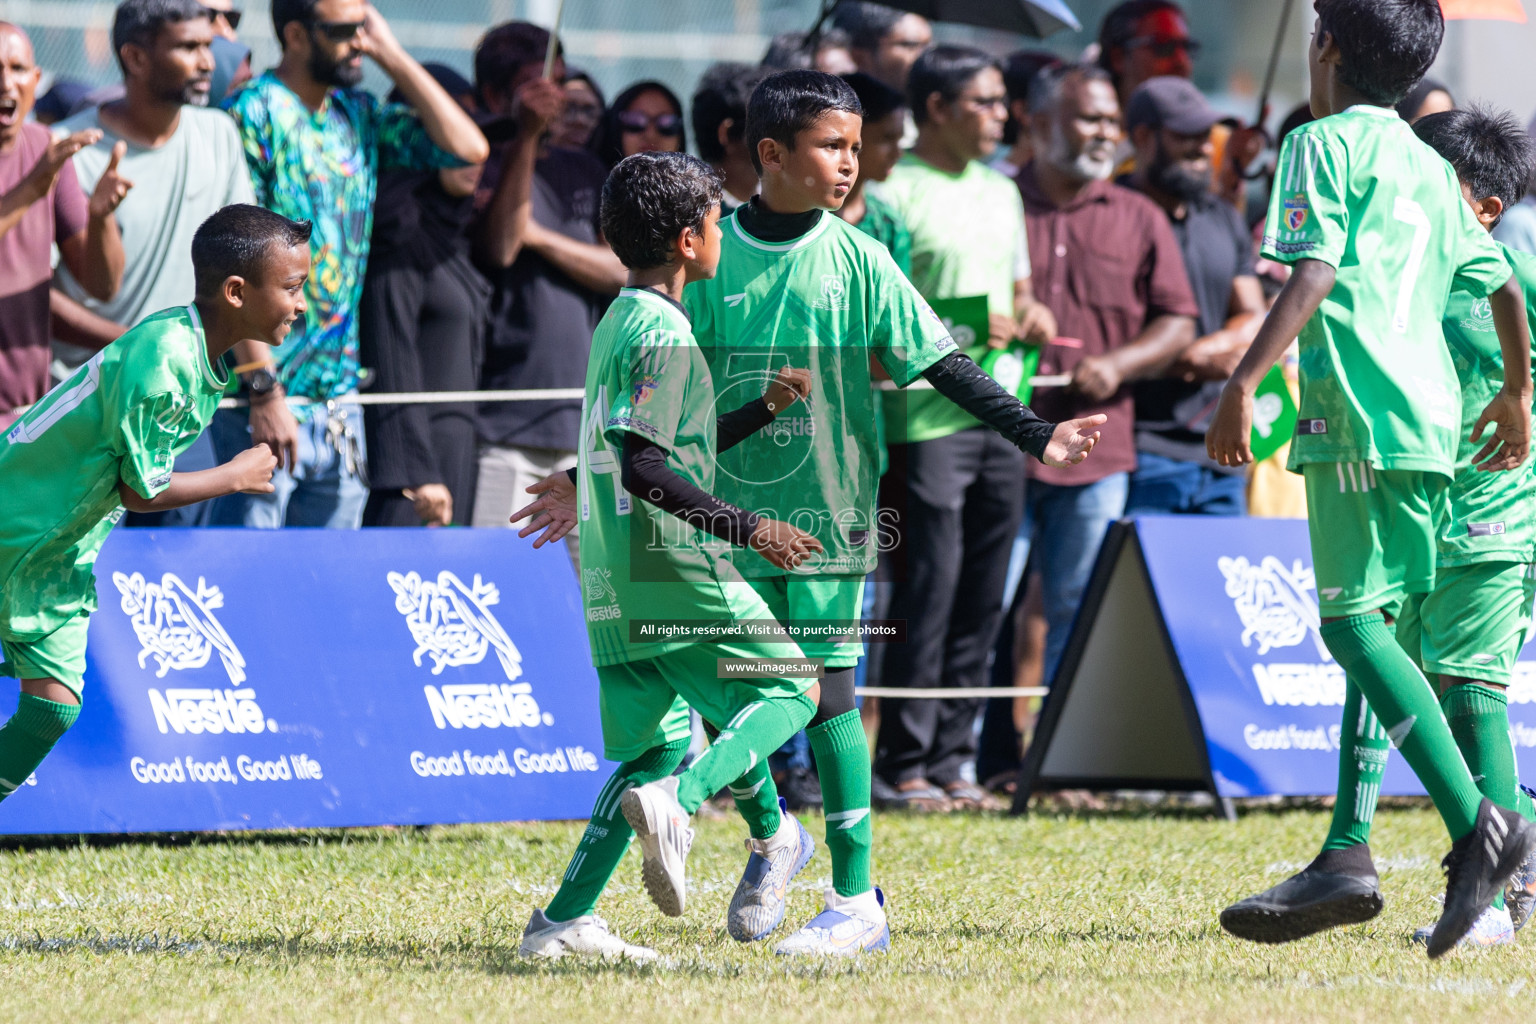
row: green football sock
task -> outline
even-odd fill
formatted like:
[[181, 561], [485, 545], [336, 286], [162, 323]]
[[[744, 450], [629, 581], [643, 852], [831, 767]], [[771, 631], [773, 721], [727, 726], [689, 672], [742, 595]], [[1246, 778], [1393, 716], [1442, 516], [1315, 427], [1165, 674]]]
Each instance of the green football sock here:
[[712, 795], [755, 769], [807, 723], [815, 711], [815, 702], [802, 694], [792, 697], [769, 697], [752, 702], [738, 712], [704, 753], [695, 759], [679, 780], [677, 799], [682, 808], [691, 815]]
[[591, 914], [632, 840], [634, 833], [619, 808], [621, 796], [628, 788], [662, 779], [672, 774], [686, 755], [689, 743], [685, 740], [652, 749], [632, 760], [622, 763], [599, 794], [589, 823], [566, 870], [559, 889], [544, 913], [550, 921], [565, 921]]
[[25, 782], [52, 749], [58, 740], [76, 721], [81, 709], [80, 705], [59, 703], [22, 692], [16, 712], [0, 730], [0, 800], [6, 798]]
[[1338, 769], [1338, 788], [1328, 835], [1322, 850], [1337, 850], [1369, 842], [1373, 818], [1390, 749], [1388, 737], [1353, 681], [1346, 680], [1346, 686]]
[[752, 838], [766, 839], [776, 834], [781, 822], [779, 799], [767, 758], [761, 760], [743, 776], [730, 784], [729, 789], [739, 812], [747, 824]]
[[1320, 630], [1324, 642], [1386, 729], [1387, 735], [1408, 762], [1432, 798], [1454, 841], [1472, 831], [1482, 797], [1458, 748], [1428, 682], [1405, 651], [1394, 640], [1380, 613], [1366, 613], [1327, 623]]
[[[1450, 686], [1441, 697], [1440, 704], [1455, 740], [1482, 795], [1500, 806], [1518, 810], [1516, 796], [1518, 789], [1514, 752], [1510, 741], [1507, 698], [1503, 690], [1472, 683]], [[1501, 891], [1493, 904], [1500, 909], [1505, 905]]]
[[859, 711], [853, 710], [807, 730], [823, 792], [827, 845], [831, 860], [834, 890], [841, 896], [850, 897], [867, 892], [873, 887], [870, 874], [872, 823], [870, 815], [871, 767], [869, 751]]

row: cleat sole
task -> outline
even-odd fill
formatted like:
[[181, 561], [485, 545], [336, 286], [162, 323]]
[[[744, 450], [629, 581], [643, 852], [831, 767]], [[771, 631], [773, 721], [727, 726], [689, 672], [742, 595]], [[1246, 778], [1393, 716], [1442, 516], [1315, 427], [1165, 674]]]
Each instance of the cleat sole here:
[[1368, 922], [1380, 914], [1385, 902], [1379, 892], [1353, 894], [1301, 908], [1283, 910], [1260, 907], [1229, 907], [1220, 914], [1220, 923], [1224, 930], [1236, 937], [1248, 941], [1267, 944], [1280, 944], [1295, 941], [1332, 928]]

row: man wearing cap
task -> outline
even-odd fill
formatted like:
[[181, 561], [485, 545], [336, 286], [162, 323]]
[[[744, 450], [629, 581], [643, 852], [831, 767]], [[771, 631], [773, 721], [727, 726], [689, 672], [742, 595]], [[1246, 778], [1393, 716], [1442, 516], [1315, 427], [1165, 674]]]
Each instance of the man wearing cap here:
[[1235, 207], [1211, 195], [1211, 129], [1219, 118], [1196, 87], [1184, 77], [1165, 76], [1148, 79], [1131, 94], [1125, 120], [1136, 155], [1136, 171], [1120, 180], [1153, 200], [1167, 215], [1180, 248], [1197, 306], [1197, 338], [1161, 377], [1134, 384], [1138, 465], [1131, 478], [1126, 514], [1167, 513], [1242, 515], [1246, 510], [1244, 472], [1218, 466], [1206, 454], [1203, 436], [1223, 384], [1247, 349], [1263, 318], [1264, 300], [1255, 272], [1251, 237]]

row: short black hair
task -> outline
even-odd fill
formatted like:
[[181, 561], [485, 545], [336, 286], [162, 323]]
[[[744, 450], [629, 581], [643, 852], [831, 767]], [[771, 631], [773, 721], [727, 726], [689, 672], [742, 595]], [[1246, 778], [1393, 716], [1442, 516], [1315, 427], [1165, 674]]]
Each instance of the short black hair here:
[[198, 0], [125, 0], [116, 8], [112, 30], [112, 46], [121, 68], [123, 47], [131, 44], [147, 48], [152, 46], [164, 25], [211, 18], [208, 11]]
[[854, 72], [841, 76], [857, 96], [863, 111], [863, 116], [866, 121], [878, 121], [907, 106], [907, 101], [904, 94], [872, 76], [862, 72]]
[[717, 164], [725, 158], [725, 148], [719, 141], [719, 127], [727, 120], [733, 122], [727, 134], [734, 141], [744, 137], [747, 105], [753, 90], [759, 82], [771, 72], [764, 68], [743, 63], [720, 62], [709, 66], [701, 77], [692, 99], [691, 120], [699, 155], [711, 163]]
[[835, 75], [808, 69], [794, 69], [774, 73], [763, 80], [753, 91], [748, 104], [745, 141], [754, 167], [761, 175], [762, 168], [757, 148], [763, 139], [772, 139], [792, 151], [799, 132], [812, 128], [826, 114], [837, 111], [863, 116], [863, 110], [856, 93], [844, 80]]
[[[648, 92], [657, 92], [663, 95], [680, 119], [685, 117], [685, 110], [679, 97], [662, 82], [655, 80], [642, 80], [631, 85], [622, 91], [605, 110], [589, 142], [589, 150], [611, 171], [623, 158], [623, 130], [618, 119], [641, 94]], [[681, 129], [678, 138], [680, 150], [686, 150], [687, 143], [686, 129]]]
[[679, 152], [641, 152], [621, 160], [609, 174], [602, 189], [600, 219], [603, 237], [623, 264], [631, 270], [647, 270], [668, 264], [674, 243], [685, 227], [701, 233], [709, 211], [721, 202], [722, 183], [718, 174], [699, 158]]
[[314, 19], [314, 10], [320, 0], [271, 0], [271, 15], [275, 34], [280, 47], [284, 45], [284, 29], [287, 24], [294, 22], [311, 23]]
[[1524, 198], [1536, 162], [1531, 137], [1510, 113], [1475, 104], [1468, 108], [1435, 113], [1419, 119], [1411, 126], [1418, 138], [1433, 149], [1453, 167], [1459, 180], [1469, 186], [1474, 201], [1498, 196], [1507, 210]]
[[[550, 35], [547, 29], [526, 21], [512, 21], [495, 26], [486, 32], [477, 45], [474, 56], [475, 83], [482, 99], [489, 93], [504, 94], [509, 90], [512, 81], [523, 67], [533, 63], [542, 63], [546, 57]], [[556, 52], [559, 56], [563, 51], [557, 42]]]
[[1332, 36], [1341, 56], [1338, 79], [1375, 104], [1391, 106], [1401, 101], [1426, 73], [1434, 61], [1444, 36], [1444, 20], [1438, 0], [1313, 0], [1318, 19], [1319, 41], [1323, 33]]
[[999, 62], [984, 51], [971, 47], [948, 45], [939, 45], [926, 50], [912, 66], [908, 80], [908, 103], [917, 124], [923, 124], [928, 118], [927, 103], [930, 96], [938, 92], [945, 103], [953, 102], [972, 79], [987, 68], [1002, 70]]
[[274, 247], [290, 248], [308, 243], [312, 232], [312, 222], [293, 220], [255, 205], [235, 204], [220, 209], [204, 221], [195, 234], [191, 245], [197, 296], [212, 296], [228, 277], [237, 276], [250, 280], [259, 280], [262, 264]]
[[876, 49], [883, 38], [891, 32], [899, 20], [908, 13], [881, 4], [854, 0], [843, 0], [836, 5], [830, 19], [833, 26], [847, 34], [850, 47], [871, 51]]
[[1010, 53], [1004, 58], [1002, 69], [1005, 86], [1009, 100], [1009, 116], [1004, 128], [1003, 144], [1010, 146], [1014, 144], [1023, 128], [1013, 116], [1013, 105], [1021, 101], [1027, 104], [1032, 81], [1041, 70], [1063, 63], [1055, 53], [1044, 50], [1025, 49]]
[[760, 63], [762, 67], [772, 70], [780, 70], [815, 67], [816, 54], [826, 49], [841, 47], [847, 48], [852, 46], [848, 34], [835, 27], [826, 27], [818, 34], [813, 45], [810, 34], [804, 31], [787, 31], [773, 37]]
[[1123, 50], [1135, 37], [1137, 24], [1148, 15], [1165, 10], [1172, 10], [1182, 14], [1184, 9], [1172, 0], [1126, 0], [1110, 10], [1101, 23], [1098, 40], [1099, 50], [1097, 65], [1112, 74], [1111, 55], [1115, 50]]
[[1086, 82], [1099, 81], [1114, 86], [1113, 77], [1108, 71], [1097, 65], [1082, 63], [1064, 63], [1043, 68], [1033, 79], [1028, 94], [1029, 109], [1032, 114], [1046, 111], [1057, 101], [1067, 80], [1075, 76], [1080, 77]]

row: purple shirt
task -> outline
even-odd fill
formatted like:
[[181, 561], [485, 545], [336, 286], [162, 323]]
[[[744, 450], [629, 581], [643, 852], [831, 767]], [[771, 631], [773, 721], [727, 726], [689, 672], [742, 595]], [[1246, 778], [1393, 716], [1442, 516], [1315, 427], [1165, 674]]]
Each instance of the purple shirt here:
[[[1132, 342], [1153, 319], [1166, 314], [1195, 317], [1198, 313], [1178, 244], [1163, 210], [1142, 194], [1108, 182], [1092, 183], [1066, 207], [1058, 208], [1041, 192], [1032, 165], [1024, 167], [1016, 179], [1024, 200], [1034, 296], [1051, 310], [1058, 322], [1058, 339], [1044, 348], [1038, 372], [1043, 375], [1069, 373], [1087, 356], [1101, 355]], [[1125, 385], [1105, 402], [1091, 402], [1069, 388], [1040, 389], [1032, 398], [1030, 405], [1044, 419], [1059, 421], [1100, 413], [1110, 417], [1090, 458], [1075, 467], [1051, 467], [1031, 461], [1030, 478], [1057, 485], [1083, 485], [1136, 468], [1135, 417], [1131, 385]]]
[[[45, 394], [49, 385], [50, 339], [49, 291], [52, 271], [50, 246], [84, 232], [88, 218], [88, 201], [77, 180], [72, 161], [66, 161], [49, 196], [33, 204], [11, 230], [0, 237], [0, 429], [17, 419], [13, 409], [33, 403]], [[51, 141], [48, 128], [31, 122], [24, 125], [12, 150], [0, 154], [0, 195], [15, 188], [38, 163]]]

